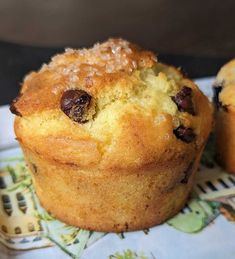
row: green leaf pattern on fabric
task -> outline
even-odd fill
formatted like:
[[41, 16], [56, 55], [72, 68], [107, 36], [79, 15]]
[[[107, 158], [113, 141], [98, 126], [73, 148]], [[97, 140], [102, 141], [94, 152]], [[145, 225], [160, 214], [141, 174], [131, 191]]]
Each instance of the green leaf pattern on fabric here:
[[197, 199], [194, 199], [190, 201], [188, 205], [188, 209], [185, 209], [174, 217], [167, 221], [168, 225], [172, 226], [178, 230], [188, 233], [195, 233], [200, 231], [201, 230], [219, 215], [219, 203], [212, 202], [208, 202]]

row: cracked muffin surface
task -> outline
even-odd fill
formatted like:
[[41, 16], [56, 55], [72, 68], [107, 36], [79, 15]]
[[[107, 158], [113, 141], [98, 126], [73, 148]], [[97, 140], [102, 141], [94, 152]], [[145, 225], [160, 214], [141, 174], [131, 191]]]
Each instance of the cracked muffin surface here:
[[[65, 53], [54, 56], [49, 64], [43, 65], [41, 69], [26, 76], [19, 96], [12, 103], [11, 110], [16, 114], [15, 127], [17, 138], [23, 149], [29, 162], [39, 168], [38, 173], [33, 175], [36, 188], [42, 203], [60, 218], [72, 224], [93, 229], [113, 231], [122, 231], [128, 222], [128, 231], [159, 223], [177, 211], [185, 203], [201, 153], [211, 129], [212, 120], [210, 103], [193, 82], [187, 78], [176, 68], [160, 63], [152, 52], [143, 50], [137, 46], [122, 39], [111, 39], [103, 43], [95, 44], [92, 48], [79, 50], [67, 49]], [[71, 200], [74, 209], [70, 218], [53, 206], [52, 201], [56, 204], [60, 201], [52, 193], [48, 193], [47, 182], [53, 174], [57, 183], [71, 189], [73, 196], [81, 196], [80, 201]], [[115, 190], [109, 198], [100, 194], [109, 186]], [[103, 215], [98, 207], [105, 209], [109, 202], [112, 215]], [[107, 220], [107, 227], [101, 228], [99, 220], [102, 214]], [[83, 210], [84, 215], [74, 218], [75, 209]], [[136, 219], [136, 214], [143, 213], [147, 215], [143, 221]], [[143, 205], [137, 210], [135, 203], [143, 199]], [[167, 201], [178, 192], [179, 200]], [[59, 187], [55, 186], [60, 198], [65, 200]], [[92, 195], [98, 199], [98, 206], [92, 203]], [[87, 214], [93, 210], [93, 224]], [[90, 196], [83, 191], [90, 188]], [[163, 209], [159, 207], [162, 202], [166, 203]], [[125, 189], [129, 184], [129, 193]], [[54, 169], [59, 173], [50, 172]]]
[[[159, 145], [159, 149], [169, 148], [173, 145], [178, 145], [185, 149], [197, 149], [205, 140], [207, 133], [206, 126], [201, 115], [202, 111], [209, 114], [208, 102], [192, 81], [184, 78], [180, 71], [172, 67], [159, 63], [151, 52], [144, 51], [126, 41], [119, 39], [111, 40], [101, 44], [96, 44], [92, 49], [78, 50], [67, 49], [65, 53], [55, 56], [48, 65], [43, 65], [39, 71], [30, 73], [24, 81], [20, 96], [13, 105], [21, 116], [16, 121], [16, 131], [26, 134], [27, 138], [19, 136], [19, 140], [24, 142], [39, 153], [47, 152], [47, 156], [65, 163], [72, 163], [84, 166], [90, 162], [94, 164], [100, 163], [104, 164], [109, 160], [110, 167], [129, 166], [138, 167], [147, 163], [155, 162], [158, 156], [160, 160], [161, 152], [155, 147]], [[81, 109], [81, 104], [76, 108], [82, 110], [84, 122], [79, 123], [61, 109], [61, 98], [67, 92], [75, 92], [82, 91], [91, 97], [89, 105], [86, 109]], [[174, 132], [180, 125], [191, 129], [196, 137], [187, 145], [181, 141]], [[121, 149], [126, 150], [130, 155], [120, 154], [119, 162], [115, 154], [115, 161], [110, 161], [112, 154], [117, 153]], [[182, 89], [190, 90], [190, 96], [180, 96]], [[51, 152], [52, 146], [62, 146], [63, 150], [59, 148]], [[182, 109], [181, 104], [188, 106], [189, 111]], [[84, 151], [84, 142], [89, 148], [89, 152]], [[67, 113], [73, 113], [71, 108]], [[67, 151], [70, 157], [64, 155]], [[190, 104], [186, 103], [188, 97]], [[125, 163], [119, 164], [124, 159]]]

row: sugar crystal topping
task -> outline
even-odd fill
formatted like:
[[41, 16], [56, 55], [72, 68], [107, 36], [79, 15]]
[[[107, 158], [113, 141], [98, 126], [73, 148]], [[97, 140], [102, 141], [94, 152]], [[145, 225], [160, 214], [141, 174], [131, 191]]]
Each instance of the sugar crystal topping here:
[[42, 67], [41, 71], [47, 70], [51, 70], [65, 77], [69, 80], [71, 84], [76, 82], [79, 80], [83, 80], [89, 78], [102, 77], [103, 75], [119, 73], [119, 72], [132, 73], [136, 69], [144, 67], [151, 67], [157, 62], [156, 58], [153, 53], [146, 51], [141, 50], [139, 47], [125, 40], [121, 39], [110, 39], [103, 43], [98, 43], [93, 46], [93, 48], [87, 49], [81, 49], [77, 50], [69, 48], [66, 48], [64, 54], [56, 55], [49, 64]]

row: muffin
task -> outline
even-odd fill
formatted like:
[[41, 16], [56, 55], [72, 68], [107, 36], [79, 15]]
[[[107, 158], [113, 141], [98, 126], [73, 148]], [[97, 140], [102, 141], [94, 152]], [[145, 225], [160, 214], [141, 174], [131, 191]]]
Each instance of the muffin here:
[[154, 54], [122, 39], [111, 39], [101, 44], [95, 44], [93, 48], [80, 50], [66, 49], [65, 53], [55, 56], [48, 65], [43, 65], [39, 71], [30, 73], [24, 80], [20, 94], [11, 104], [11, 111], [17, 115], [15, 121], [15, 132], [31, 171], [36, 192], [43, 207], [53, 215], [62, 221], [81, 228], [98, 231], [117, 232], [145, 229], [163, 222], [177, 213], [184, 205], [191, 189], [195, 173], [212, 124], [212, 114], [211, 107], [207, 99], [193, 82], [185, 77], [175, 68], [158, 62]]
[[214, 93], [215, 115], [215, 125], [216, 147], [216, 158], [219, 164], [227, 171], [231, 173], [235, 174], [235, 153], [234, 155], [235, 147], [235, 58], [222, 67], [218, 73], [214, 87]]

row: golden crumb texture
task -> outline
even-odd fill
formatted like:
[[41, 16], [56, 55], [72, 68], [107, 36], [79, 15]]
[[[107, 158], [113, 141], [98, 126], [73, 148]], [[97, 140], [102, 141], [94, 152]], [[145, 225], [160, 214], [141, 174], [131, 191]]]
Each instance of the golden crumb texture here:
[[[18, 139], [26, 146], [49, 159], [58, 161], [64, 164], [68, 163], [84, 167], [88, 167], [100, 165], [101, 168], [119, 169], [123, 168], [137, 168], [164, 159], [166, 150], [170, 150], [174, 147], [188, 151], [200, 148], [206, 140], [211, 123], [209, 102], [192, 81], [186, 78], [175, 68], [158, 63], [153, 53], [142, 50], [126, 41], [119, 39], [114, 39], [101, 44], [96, 44], [93, 48], [78, 50], [67, 49], [65, 53], [55, 56], [49, 64], [44, 66], [37, 72], [33, 72], [26, 77], [22, 87], [20, 96], [14, 105], [21, 116], [17, 117], [15, 127]], [[76, 123], [63, 113], [60, 108], [60, 100], [63, 92], [69, 89], [82, 89], [89, 93], [94, 99], [95, 113], [92, 119], [83, 124]], [[183, 86], [191, 87], [196, 116], [178, 110], [171, 97], [177, 94]], [[177, 139], [172, 131], [181, 124], [194, 130], [197, 137], [194, 142], [187, 144]]]
[[[192, 184], [192, 179], [200, 158], [201, 153], [212, 127], [212, 111], [210, 103], [193, 81], [185, 77], [178, 68], [160, 63], [152, 52], [144, 50], [134, 44], [122, 39], [110, 39], [103, 43], [98, 43], [89, 49], [66, 49], [64, 53], [54, 56], [49, 64], [44, 64], [39, 71], [31, 73], [25, 77], [20, 94], [13, 102], [11, 109], [16, 115], [15, 130], [17, 138], [24, 151], [32, 172], [36, 190], [43, 205], [59, 218], [71, 224], [91, 229], [106, 231], [119, 231], [139, 229], [157, 224], [173, 215], [184, 205]], [[61, 206], [67, 209], [62, 211]]]

